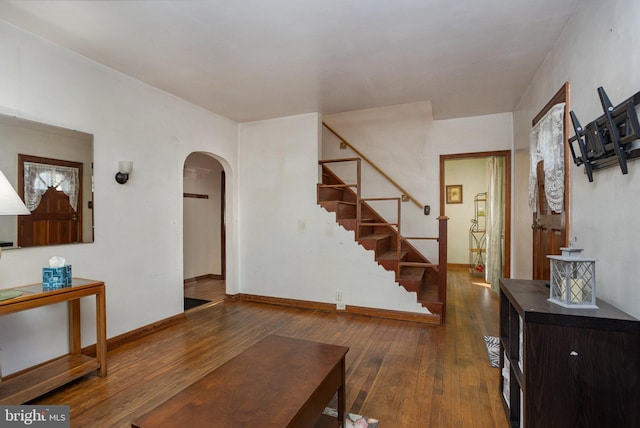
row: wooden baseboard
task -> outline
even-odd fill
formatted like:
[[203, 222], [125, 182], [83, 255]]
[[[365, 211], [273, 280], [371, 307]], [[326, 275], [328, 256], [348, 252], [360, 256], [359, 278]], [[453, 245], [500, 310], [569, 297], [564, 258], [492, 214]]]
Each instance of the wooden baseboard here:
[[207, 275], [196, 276], [198, 277], [188, 278], [183, 280], [185, 286], [192, 283], [202, 280], [222, 280], [225, 278], [220, 274], [205, 274]]
[[225, 296], [224, 300], [227, 301], [239, 301], [240, 299], [240, 295], [238, 294], [230, 295], [232, 294], [225, 294]]
[[[424, 314], [346, 305], [345, 310], [337, 310], [335, 304], [265, 296], [239, 293], [234, 295], [225, 294], [225, 302], [242, 301], [276, 305], [343, 314], [357, 315], [431, 324], [440, 324], [440, 316], [431, 314]], [[112, 350], [124, 344], [167, 328], [184, 320], [186, 315], [182, 313], [156, 322], [111, 338], [107, 340], [107, 349]], [[96, 344], [82, 348], [82, 353], [91, 356], [96, 356]]]
[[[182, 321], [185, 317], [184, 313], [182, 313], [156, 322], [111, 338], [107, 340], [107, 349], [111, 350], [129, 342], [151, 334], [169, 327]], [[94, 344], [81, 349], [83, 354], [92, 356], [96, 356], [96, 345]]]
[[377, 318], [381, 318], [415, 322], [433, 324], [440, 324], [440, 316], [432, 314], [425, 314], [381, 309], [361, 307], [357, 306], [347, 305], [345, 310], [337, 310], [335, 304], [300, 300], [283, 298], [245, 294], [240, 293], [235, 295], [227, 295], [226, 300], [233, 301], [243, 301], [261, 303], [276, 305], [329, 312], [340, 314], [346, 314], [367, 316]]
[[460, 269], [470, 269], [470, 264], [460, 264], [448, 263], [447, 266], [447, 268]]
[[[371, 308], [347, 305], [346, 307], [346, 313], [357, 315], [369, 316], [369, 317], [389, 319], [422, 323], [429, 324], [434, 324], [441, 325], [441, 316], [434, 314], [417, 313]], [[345, 311], [336, 311], [337, 312], [345, 312]]]

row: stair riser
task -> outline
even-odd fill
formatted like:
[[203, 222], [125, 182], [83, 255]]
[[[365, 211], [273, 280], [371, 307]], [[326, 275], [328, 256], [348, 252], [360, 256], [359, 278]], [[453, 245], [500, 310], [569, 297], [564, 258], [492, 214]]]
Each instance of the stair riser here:
[[[357, 220], [354, 218], [340, 218], [336, 221], [346, 229], [351, 231], [355, 231], [357, 223]], [[370, 235], [375, 233], [374, 227], [370, 226], [366, 226], [360, 225], [360, 235], [365, 236]], [[379, 231], [382, 232], [387, 232], [389, 231], [380, 228]], [[327, 210], [331, 212], [335, 212], [336, 211]]]
[[434, 314], [442, 314], [444, 307], [444, 305], [440, 302], [421, 302], [421, 305], [427, 309]]
[[400, 276], [398, 280], [398, 283], [408, 290], [416, 292], [420, 292], [425, 285], [426, 269], [422, 268], [410, 267], [402, 267], [400, 272]]
[[337, 219], [355, 219], [356, 217], [356, 207], [352, 205], [348, 204], [340, 203], [338, 205], [338, 209], [336, 213]]
[[398, 262], [397, 260], [392, 260], [378, 259], [377, 261], [379, 265], [381, 265], [385, 270], [389, 271], [393, 271], [395, 272], [397, 270]]
[[326, 188], [318, 188], [318, 201], [338, 201], [347, 202], [355, 204], [356, 200], [354, 196], [342, 189]]
[[336, 219], [356, 219], [356, 209], [353, 205], [345, 203], [341, 201], [318, 201], [319, 205], [323, 207], [326, 210], [330, 212], [336, 213]]
[[341, 226], [347, 230], [351, 231], [355, 231], [357, 222], [356, 219], [337, 219], [337, 221]]
[[344, 194], [343, 190], [339, 189], [319, 187], [318, 192], [318, 201], [339, 201], [344, 200]]
[[[437, 268], [428, 268], [416, 272], [416, 266], [412, 267], [404, 266], [399, 278], [396, 278], [396, 283], [404, 288], [409, 292], [415, 292], [418, 296], [418, 303], [429, 310], [441, 324], [444, 307], [443, 302], [438, 302], [438, 275]], [[385, 270], [397, 272], [398, 261], [395, 256], [386, 253], [397, 246], [397, 235], [395, 226], [373, 226], [359, 225], [359, 234], [353, 235], [361, 238], [357, 241], [366, 249], [374, 252], [376, 260]], [[335, 213], [337, 222], [347, 230], [355, 231], [357, 227], [356, 218], [356, 196], [352, 188], [327, 188], [318, 186], [318, 203], [328, 211]], [[419, 263], [430, 263], [417, 250], [410, 245], [403, 245], [403, 260]], [[386, 223], [378, 214], [365, 203], [362, 203], [361, 222]], [[323, 168], [323, 184], [342, 184], [339, 179]], [[384, 239], [372, 238], [366, 240], [366, 235], [387, 235]], [[347, 204], [343, 202], [352, 202], [352, 204]]]
[[422, 284], [421, 281], [415, 280], [405, 280], [401, 279], [397, 282], [405, 289], [410, 292], [414, 292], [418, 293]]
[[361, 235], [364, 236], [369, 235], [373, 233], [373, 227], [369, 226], [361, 226], [360, 231]]
[[343, 196], [342, 200], [346, 202], [355, 203], [356, 203], [357, 198], [356, 195], [351, 192], [347, 191], [349, 190], [344, 190], [343, 192]]
[[389, 250], [390, 248], [390, 241], [388, 237], [380, 239], [372, 239], [360, 238], [359, 242], [365, 249], [370, 250], [374, 252], [376, 258], [381, 254]]
[[329, 212], [331, 212], [335, 213], [337, 210], [337, 208], [339, 201], [318, 201], [318, 204], [322, 207]]

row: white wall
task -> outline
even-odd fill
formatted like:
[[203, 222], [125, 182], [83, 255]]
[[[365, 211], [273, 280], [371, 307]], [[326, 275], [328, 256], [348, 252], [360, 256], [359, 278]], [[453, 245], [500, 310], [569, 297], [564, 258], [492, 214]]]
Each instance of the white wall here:
[[[439, 196], [437, 184], [439, 180], [437, 165], [435, 169], [424, 167], [431, 156], [430, 134], [433, 120], [430, 102], [414, 103], [355, 111], [323, 116], [323, 121], [349, 142], [410, 194], [420, 202], [420, 208], [412, 202], [402, 202], [402, 235], [409, 236], [436, 237], [438, 233], [438, 212], [436, 208]], [[368, 164], [362, 162], [362, 197], [400, 197], [402, 193]], [[358, 157], [352, 150], [339, 148], [339, 140], [323, 128], [323, 159]], [[370, 205], [390, 222], [397, 221], [397, 204], [393, 202], [371, 202]], [[423, 245], [418, 241], [412, 241], [412, 245], [424, 248], [424, 255], [431, 260], [437, 261], [437, 246], [432, 244]], [[345, 180], [353, 176], [351, 183], [355, 183], [354, 167], [347, 167], [352, 174], [348, 175], [340, 165], [333, 164], [329, 166]], [[422, 208], [425, 204], [432, 207], [431, 216], [424, 216]]]
[[[245, 293], [333, 303], [337, 291], [342, 291], [345, 304], [421, 313], [428, 312], [416, 303], [416, 295], [394, 285], [393, 274], [376, 265], [372, 254], [355, 243], [352, 234], [337, 226], [334, 216], [317, 206], [315, 190], [318, 176], [319, 118], [314, 114], [241, 125], [183, 101], [6, 24], [0, 23], [0, 113], [7, 114], [94, 134], [95, 244], [34, 248], [5, 251], [0, 264], [0, 289], [41, 281], [41, 269], [52, 255], [64, 256], [72, 265], [74, 276], [104, 280], [107, 285], [107, 334], [110, 338], [182, 312], [183, 282], [183, 163], [191, 152], [203, 152], [218, 160], [226, 172], [227, 294]], [[0, 317], [1, 364], [5, 375], [61, 355], [67, 351], [66, 310], [64, 304]], [[82, 346], [95, 343], [94, 304], [91, 298], [82, 300]], [[116, 184], [114, 177], [119, 160], [131, 160], [135, 164], [128, 184]]]
[[[72, 264], [74, 276], [104, 280], [107, 285], [107, 336], [112, 337], [182, 312], [183, 308], [182, 211], [183, 163], [188, 154], [197, 150], [217, 155], [227, 171], [228, 218], [227, 231], [231, 238], [235, 235], [237, 210], [236, 193], [237, 136], [238, 128], [236, 123], [201, 109], [6, 24], [0, 23], [0, 113], [83, 131], [94, 135], [95, 189], [95, 243], [4, 251], [0, 266], [0, 289], [41, 281], [41, 269], [52, 255], [64, 256]], [[67, 344], [66, 305], [49, 307], [0, 317], [0, 339], [2, 371], [5, 375], [65, 353]], [[95, 343], [94, 303], [88, 298], [82, 301], [82, 345]], [[230, 240], [227, 246], [228, 271], [227, 290], [237, 290], [237, 244]], [[114, 177], [119, 160], [131, 160], [135, 163], [129, 182], [124, 185], [116, 184]]]
[[243, 250], [239, 262], [242, 267], [240, 286], [242, 293], [330, 303], [335, 302], [336, 291], [342, 291], [345, 305], [350, 305], [422, 313], [427, 313], [416, 301], [416, 295], [394, 284], [394, 273], [386, 271], [375, 263], [372, 252], [365, 250], [354, 241], [354, 235], [337, 225], [334, 216], [317, 205], [315, 191], [318, 178], [318, 147], [321, 130], [317, 113], [298, 116], [241, 124], [239, 142], [239, 182], [240, 190], [239, 244]]
[[[402, 204], [403, 222], [403, 235], [408, 236], [438, 236], [438, 217], [440, 210], [440, 155], [489, 151], [510, 150], [512, 146], [513, 127], [511, 113], [506, 113], [437, 121], [433, 120], [430, 102], [422, 102], [327, 115], [322, 120], [375, 163], [388, 175], [419, 200], [421, 205], [431, 205], [431, 216], [424, 216], [422, 208], [408, 202]], [[378, 197], [397, 197], [401, 194], [370, 168], [363, 166], [363, 196]], [[356, 155], [349, 150], [340, 150], [337, 139], [324, 130], [322, 159], [346, 158]], [[416, 245], [429, 260], [437, 261], [437, 247], [433, 245]]]
[[[602, 111], [596, 91], [597, 87], [603, 86], [615, 106], [640, 90], [640, 2], [633, 0], [614, 0], [606, 1], [588, 0], [583, 2], [522, 97], [514, 114], [514, 134], [518, 148], [526, 148], [532, 118], [566, 81], [570, 81], [570, 106], [584, 125], [600, 115]], [[635, 279], [640, 277], [640, 266], [637, 262], [639, 243], [635, 226], [640, 208], [637, 185], [640, 181], [640, 162], [631, 162], [628, 175], [622, 175], [620, 169], [616, 167], [594, 173], [594, 183], [589, 183], [581, 168], [571, 165], [570, 236], [578, 236], [578, 246], [584, 249], [584, 256], [596, 258], [597, 284], [597, 295], [636, 317], [640, 317], [640, 287]], [[531, 245], [516, 246], [514, 277], [530, 278]], [[530, 215], [515, 217], [514, 231], [516, 244], [519, 239], [531, 242]], [[517, 159], [525, 155], [521, 152], [516, 152], [516, 183], [521, 190], [528, 174], [527, 164]], [[527, 192], [515, 192], [516, 212], [525, 212]]]
[[[434, 121], [434, 130], [433, 135], [434, 151], [439, 154], [475, 153], [489, 151], [513, 150], [513, 120], [511, 112], [496, 114], [437, 121]], [[465, 192], [466, 201], [476, 195]], [[453, 222], [452, 228], [460, 233], [457, 223]], [[488, 188], [487, 178], [485, 177], [484, 187]], [[451, 263], [458, 263], [452, 260], [447, 260]], [[451, 182], [446, 184], [459, 184]], [[475, 188], [469, 188], [473, 192]], [[469, 221], [467, 227], [471, 225]]]
[[[448, 226], [448, 248], [447, 261], [451, 264], [470, 264], [470, 247], [469, 232], [471, 225], [471, 219], [475, 217], [475, 206], [474, 199], [477, 194], [488, 192], [488, 158], [472, 158], [468, 159], [454, 159], [445, 161], [445, 185], [463, 185], [463, 204], [445, 204], [445, 215], [449, 217]], [[486, 262], [486, 253], [482, 256]], [[483, 206], [486, 212], [486, 201]], [[486, 221], [483, 226], [486, 230]]]

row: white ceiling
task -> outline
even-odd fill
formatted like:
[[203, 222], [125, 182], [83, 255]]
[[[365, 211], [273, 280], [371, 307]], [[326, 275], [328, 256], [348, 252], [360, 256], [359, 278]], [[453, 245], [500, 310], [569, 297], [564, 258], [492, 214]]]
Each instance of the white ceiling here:
[[431, 100], [435, 119], [442, 119], [512, 111], [518, 99], [582, 0], [199, 0], [149, 1], [0, 1], [0, 18], [15, 25], [204, 108], [240, 122], [320, 111], [325, 114], [427, 100]]

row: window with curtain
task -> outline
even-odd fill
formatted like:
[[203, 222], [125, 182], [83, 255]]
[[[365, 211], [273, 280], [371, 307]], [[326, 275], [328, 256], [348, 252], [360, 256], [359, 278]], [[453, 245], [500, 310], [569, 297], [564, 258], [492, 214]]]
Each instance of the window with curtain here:
[[23, 162], [24, 174], [24, 194], [25, 204], [30, 211], [34, 211], [38, 206], [43, 195], [50, 187], [62, 192], [69, 197], [69, 202], [74, 211], [77, 211], [79, 188], [80, 190], [78, 168], [28, 162]]
[[564, 208], [564, 142], [563, 138], [564, 126], [564, 111], [565, 103], [558, 103], [551, 108], [538, 122], [532, 129], [530, 135], [530, 163], [529, 186], [529, 204], [533, 212], [537, 211], [538, 202], [537, 173], [538, 162], [543, 161], [544, 169], [544, 180], [545, 194], [549, 207], [556, 212], [562, 212]]

